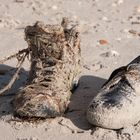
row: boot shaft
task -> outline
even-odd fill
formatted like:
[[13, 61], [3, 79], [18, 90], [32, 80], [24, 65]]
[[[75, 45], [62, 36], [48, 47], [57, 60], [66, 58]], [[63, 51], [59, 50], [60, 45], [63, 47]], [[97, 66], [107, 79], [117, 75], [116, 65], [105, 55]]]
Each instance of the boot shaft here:
[[[31, 67], [29, 75], [29, 83], [37, 83], [44, 82], [44, 78], [47, 82], [51, 81], [50, 82], [52, 81], [52, 76], [57, 75], [64, 77], [64, 81], [66, 77], [72, 82], [72, 80], [79, 72], [79, 68], [78, 66], [80, 62], [80, 42], [77, 29], [73, 28], [67, 29], [67, 27], [66, 23], [63, 19], [62, 23], [64, 24], [60, 25], [44, 25], [43, 23], [39, 22], [32, 26], [27, 26], [25, 30], [25, 40], [26, 40], [31, 51], [30, 50], [31, 62]], [[65, 76], [65, 74], [68, 74], [68, 76]]]

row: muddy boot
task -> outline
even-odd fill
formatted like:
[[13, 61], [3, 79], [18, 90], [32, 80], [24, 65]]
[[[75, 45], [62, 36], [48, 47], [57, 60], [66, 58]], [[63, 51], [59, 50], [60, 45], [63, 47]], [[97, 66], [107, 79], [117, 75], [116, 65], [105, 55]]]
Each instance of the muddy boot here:
[[68, 105], [71, 94], [71, 86], [74, 79], [80, 72], [80, 45], [79, 34], [75, 26], [70, 28], [68, 28], [67, 24], [67, 20], [68, 19], [64, 18], [61, 25], [44, 25], [43, 23], [39, 22], [32, 26], [27, 26], [25, 29], [25, 39], [27, 42], [30, 50], [31, 64], [31, 68], [29, 74], [29, 80], [27, 85], [17, 93], [13, 101], [14, 108], [15, 114], [16, 114], [22, 117], [39, 117], [43, 118], [54, 117], [58, 116], [64, 113]]
[[120, 67], [122, 68], [117, 69], [113, 72], [108, 80], [103, 86], [99, 93], [97, 95], [91, 102], [87, 110], [87, 118], [90, 123], [104, 128], [114, 129], [118, 129], [129, 126], [129, 125], [133, 125], [139, 122], [140, 120], [140, 56], [139, 56], [126, 66]]

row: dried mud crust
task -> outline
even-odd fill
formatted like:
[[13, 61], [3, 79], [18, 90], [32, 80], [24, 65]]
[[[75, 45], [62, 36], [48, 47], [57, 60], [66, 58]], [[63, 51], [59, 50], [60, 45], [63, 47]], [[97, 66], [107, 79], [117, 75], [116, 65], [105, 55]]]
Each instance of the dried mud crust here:
[[70, 90], [71, 88], [71, 84], [73, 80], [80, 72], [80, 44], [79, 33], [76, 26], [73, 26], [67, 29], [68, 19], [64, 18], [62, 21], [61, 25], [46, 25], [41, 22], [37, 22], [32, 26], [27, 26], [25, 29], [25, 40], [27, 41], [29, 50], [30, 50], [29, 54], [31, 58], [31, 65], [28, 82], [26, 86], [22, 89], [18, 91], [13, 101], [14, 111], [18, 116], [25, 117], [40, 117], [42, 118], [55, 117], [62, 114], [66, 109], [68, 105], [71, 94]]

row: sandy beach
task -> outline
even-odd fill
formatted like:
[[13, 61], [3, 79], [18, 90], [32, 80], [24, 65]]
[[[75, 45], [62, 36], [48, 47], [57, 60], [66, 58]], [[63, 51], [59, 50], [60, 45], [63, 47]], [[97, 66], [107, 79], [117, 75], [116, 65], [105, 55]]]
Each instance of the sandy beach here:
[[[26, 60], [20, 72], [19, 77], [10, 90], [0, 97], [0, 140], [72, 140], [139, 140], [140, 134], [140, 123], [120, 130], [109, 130], [93, 126], [89, 124], [86, 118], [86, 110], [89, 103], [98, 92], [103, 83], [106, 81], [113, 70], [128, 63], [140, 54], [140, 0], [0, 0], [0, 59], [17, 52], [22, 49], [27, 48], [27, 44], [24, 39], [24, 28], [28, 25], [32, 25], [37, 21], [42, 21], [45, 23], [56, 24], [61, 22], [62, 17], [67, 17], [78, 24], [80, 28], [82, 61], [82, 71], [79, 83], [79, 87], [76, 89], [71, 98], [68, 110], [62, 117], [58, 117], [54, 119], [48, 119], [38, 122], [38, 123], [22, 121], [19, 119], [13, 117], [13, 109], [11, 104], [14, 94], [20, 87], [24, 86], [27, 78], [30, 67], [28, 59]], [[4, 87], [15, 72], [17, 61], [16, 59], [12, 59], [3, 64], [0, 65], [0, 88]]]

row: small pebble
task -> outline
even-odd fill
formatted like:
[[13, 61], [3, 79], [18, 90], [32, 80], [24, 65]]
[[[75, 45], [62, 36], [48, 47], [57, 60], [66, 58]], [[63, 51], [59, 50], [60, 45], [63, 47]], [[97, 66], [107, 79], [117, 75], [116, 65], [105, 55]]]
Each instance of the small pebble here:
[[138, 32], [132, 29], [128, 31], [130, 32], [129, 33], [133, 34], [134, 35], [138, 34], [136, 33]]
[[120, 41], [123, 40], [119, 37], [115, 39], [118, 41]]
[[100, 69], [107, 68], [105, 65], [103, 65], [101, 61], [99, 61], [93, 64], [92, 65], [91, 69], [95, 71], [102, 70]]
[[108, 44], [108, 41], [104, 39], [100, 39], [102, 40], [99, 40], [99, 44], [101, 45], [105, 45]]
[[102, 17], [102, 20], [104, 21], [108, 21], [110, 20], [106, 17]]
[[90, 67], [87, 65], [83, 65], [84, 68], [88, 70], [90, 70]]
[[57, 10], [59, 8], [55, 5], [53, 5], [52, 8], [53, 10]]
[[139, 5], [136, 9], [136, 12], [139, 13], [140, 13], [140, 7]]
[[125, 2], [122, 0], [118, 0], [115, 2], [119, 5]]
[[101, 54], [102, 57], [116, 57], [120, 55], [117, 51], [112, 50]]

